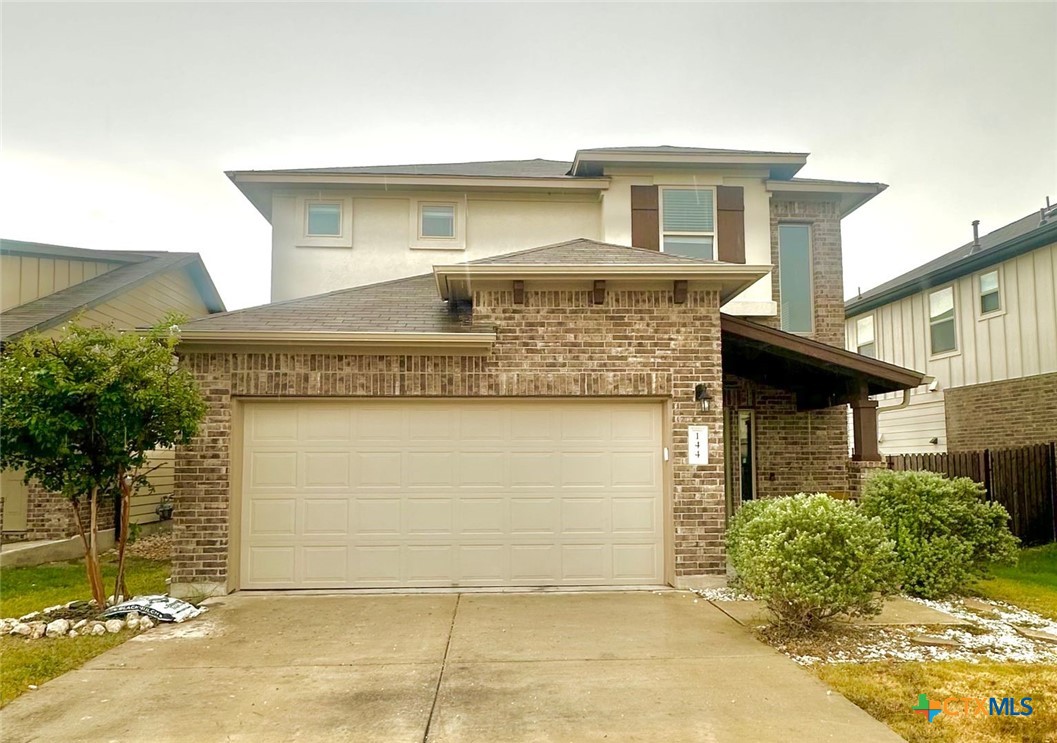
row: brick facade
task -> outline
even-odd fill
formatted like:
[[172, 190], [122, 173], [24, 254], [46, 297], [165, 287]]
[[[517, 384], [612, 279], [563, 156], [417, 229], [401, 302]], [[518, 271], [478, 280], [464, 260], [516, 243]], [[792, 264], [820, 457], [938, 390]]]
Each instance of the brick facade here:
[[[811, 223], [811, 247], [813, 271], [814, 329], [808, 336], [821, 342], [843, 348], [845, 344], [845, 316], [843, 292], [843, 273], [840, 216], [839, 203], [834, 201], [792, 201], [772, 200], [770, 212], [771, 228], [772, 265], [779, 266], [778, 226], [782, 223]], [[773, 299], [781, 306], [779, 274], [776, 269], [772, 274]], [[763, 323], [780, 329], [780, 319], [774, 318]]]
[[[3, 533], [4, 542], [36, 540], [53, 540], [66, 538], [78, 534], [76, 522], [69, 500], [60, 493], [49, 492], [33, 481], [27, 488], [26, 528], [24, 531]], [[115, 505], [112, 498], [104, 498], [100, 501], [97, 518], [99, 532], [115, 527]], [[87, 529], [89, 521], [89, 505], [83, 502], [80, 506], [80, 514]]]
[[[593, 304], [590, 291], [526, 291], [524, 304], [514, 304], [512, 291], [478, 291], [474, 298], [474, 323], [495, 327], [498, 342], [487, 356], [369, 355], [314, 353], [186, 353], [185, 362], [198, 379], [208, 402], [208, 413], [197, 438], [176, 452], [175, 479], [173, 586], [175, 593], [236, 588], [227, 584], [230, 535], [232, 400], [239, 397], [375, 397], [380, 396], [483, 397], [498, 396], [647, 397], [670, 400], [671, 460], [674, 573], [677, 579], [726, 571], [722, 539], [725, 517], [723, 471], [719, 298], [715, 292], [691, 291], [685, 303], [675, 304], [671, 288], [609, 291], [602, 305]], [[691, 466], [687, 463], [687, 424], [710, 426], [710, 466]], [[705, 412], [694, 401], [694, 385], [703, 381], [711, 387], [714, 404]]]
[[1057, 372], [996, 382], [949, 388], [944, 393], [947, 439], [947, 448], [951, 451], [960, 451], [1012, 447], [1057, 441]]

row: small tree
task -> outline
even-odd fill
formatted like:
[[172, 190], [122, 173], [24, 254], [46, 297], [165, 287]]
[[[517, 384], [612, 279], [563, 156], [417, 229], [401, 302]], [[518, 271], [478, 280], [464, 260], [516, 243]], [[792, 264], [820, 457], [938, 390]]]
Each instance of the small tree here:
[[[86, 568], [93, 598], [102, 606], [106, 599], [98, 553], [98, 509], [102, 498], [120, 498], [119, 556], [114, 595], [126, 595], [124, 571], [131, 493], [145, 481], [148, 452], [186, 442], [196, 432], [206, 406], [192, 375], [179, 367], [175, 351], [178, 318], [171, 317], [148, 333], [120, 332], [111, 327], [65, 326], [57, 339], [31, 333], [5, 346], [0, 361], [0, 468], [25, 470], [26, 481], [37, 480], [43, 488], [64, 494], [70, 501], [85, 550]], [[83, 522], [81, 504], [88, 503], [88, 525]]]

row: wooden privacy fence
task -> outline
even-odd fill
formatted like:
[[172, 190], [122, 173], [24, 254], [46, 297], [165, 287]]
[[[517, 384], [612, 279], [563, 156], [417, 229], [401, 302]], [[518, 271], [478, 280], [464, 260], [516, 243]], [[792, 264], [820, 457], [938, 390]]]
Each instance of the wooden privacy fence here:
[[1011, 513], [1010, 529], [1026, 544], [1046, 543], [1057, 539], [1057, 444], [1051, 443], [1004, 449], [986, 449], [982, 451], [891, 455], [886, 457], [888, 468], [896, 471], [923, 470], [945, 474], [950, 477], [967, 477], [984, 485], [988, 499], [1001, 503]]

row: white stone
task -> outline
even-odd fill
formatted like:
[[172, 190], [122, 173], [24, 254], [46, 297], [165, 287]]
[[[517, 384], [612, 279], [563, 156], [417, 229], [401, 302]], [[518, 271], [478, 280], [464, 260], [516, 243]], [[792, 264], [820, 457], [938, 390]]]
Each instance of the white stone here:
[[50, 614], [54, 612], [65, 608], [65, 605], [53, 605], [55, 606], [46, 607], [43, 611], [44, 614]]
[[28, 622], [34, 619], [41, 614], [39, 611], [34, 611], [20, 617], [19, 620], [21, 622]]
[[70, 630], [70, 622], [65, 619], [57, 619], [47, 624], [46, 629], [46, 633], [47, 637], [56, 637], [65, 636]]
[[24, 636], [30, 636], [32, 632], [32, 629], [30, 625], [22, 622], [19, 622], [11, 629], [10, 634]]
[[106, 627], [102, 624], [96, 624], [92, 626], [89, 634], [95, 636], [99, 636], [103, 635], [107, 633]]
[[73, 638], [78, 637], [79, 633], [75, 630], [71, 630], [68, 634], [68, 637]]
[[147, 630], [152, 629], [155, 625], [149, 617], [143, 616], [139, 621], [139, 630]]
[[112, 633], [116, 633], [120, 632], [125, 625], [121, 620], [116, 619], [112, 619], [105, 622], [105, 628], [107, 632]]
[[78, 621], [73, 625], [72, 629], [79, 630], [88, 624], [86, 619], [83, 619]]
[[125, 623], [128, 629], [134, 630], [138, 629], [139, 625], [139, 615], [135, 613], [131, 613], [126, 616]]
[[38, 639], [44, 637], [46, 632], [46, 625], [42, 622], [32, 622], [30, 625], [31, 628], [30, 639]]

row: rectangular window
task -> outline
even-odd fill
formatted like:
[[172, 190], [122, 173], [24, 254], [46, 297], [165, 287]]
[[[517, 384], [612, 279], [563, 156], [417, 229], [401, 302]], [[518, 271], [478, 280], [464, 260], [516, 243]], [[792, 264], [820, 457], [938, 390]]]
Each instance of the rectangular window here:
[[714, 260], [715, 222], [714, 189], [676, 188], [662, 188], [661, 193], [661, 251], [676, 255], [704, 260]]
[[779, 228], [779, 281], [781, 329], [789, 332], [806, 333], [813, 331], [812, 267], [810, 237], [810, 224], [781, 224]]
[[420, 237], [436, 239], [455, 238], [455, 205], [430, 205], [422, 204], [420, 208]]
[[326, 202], [307, 202], [306, 207], [306, 235], [310, 237], [341, 237], [342, 211], [342, 203]]
[[984, 274], [979, 277], [980, 302], [980, 313], [983, 315], [999, 311], [1001, 308], [1001, 300], [999, 282], [999, 273], [997, 269]]
[[935, 355], [956, 350], [956, 324], [953, 287], [948, 287], [932, 292], [929, 296], [929, 313], [931, 353]]
[[874, 328], [874, 315], [870, 315], [860, 318], [856, 322], [856, 336], [857, 352], [862, 355], [872, 358], [876, 358], [876, 348]]

